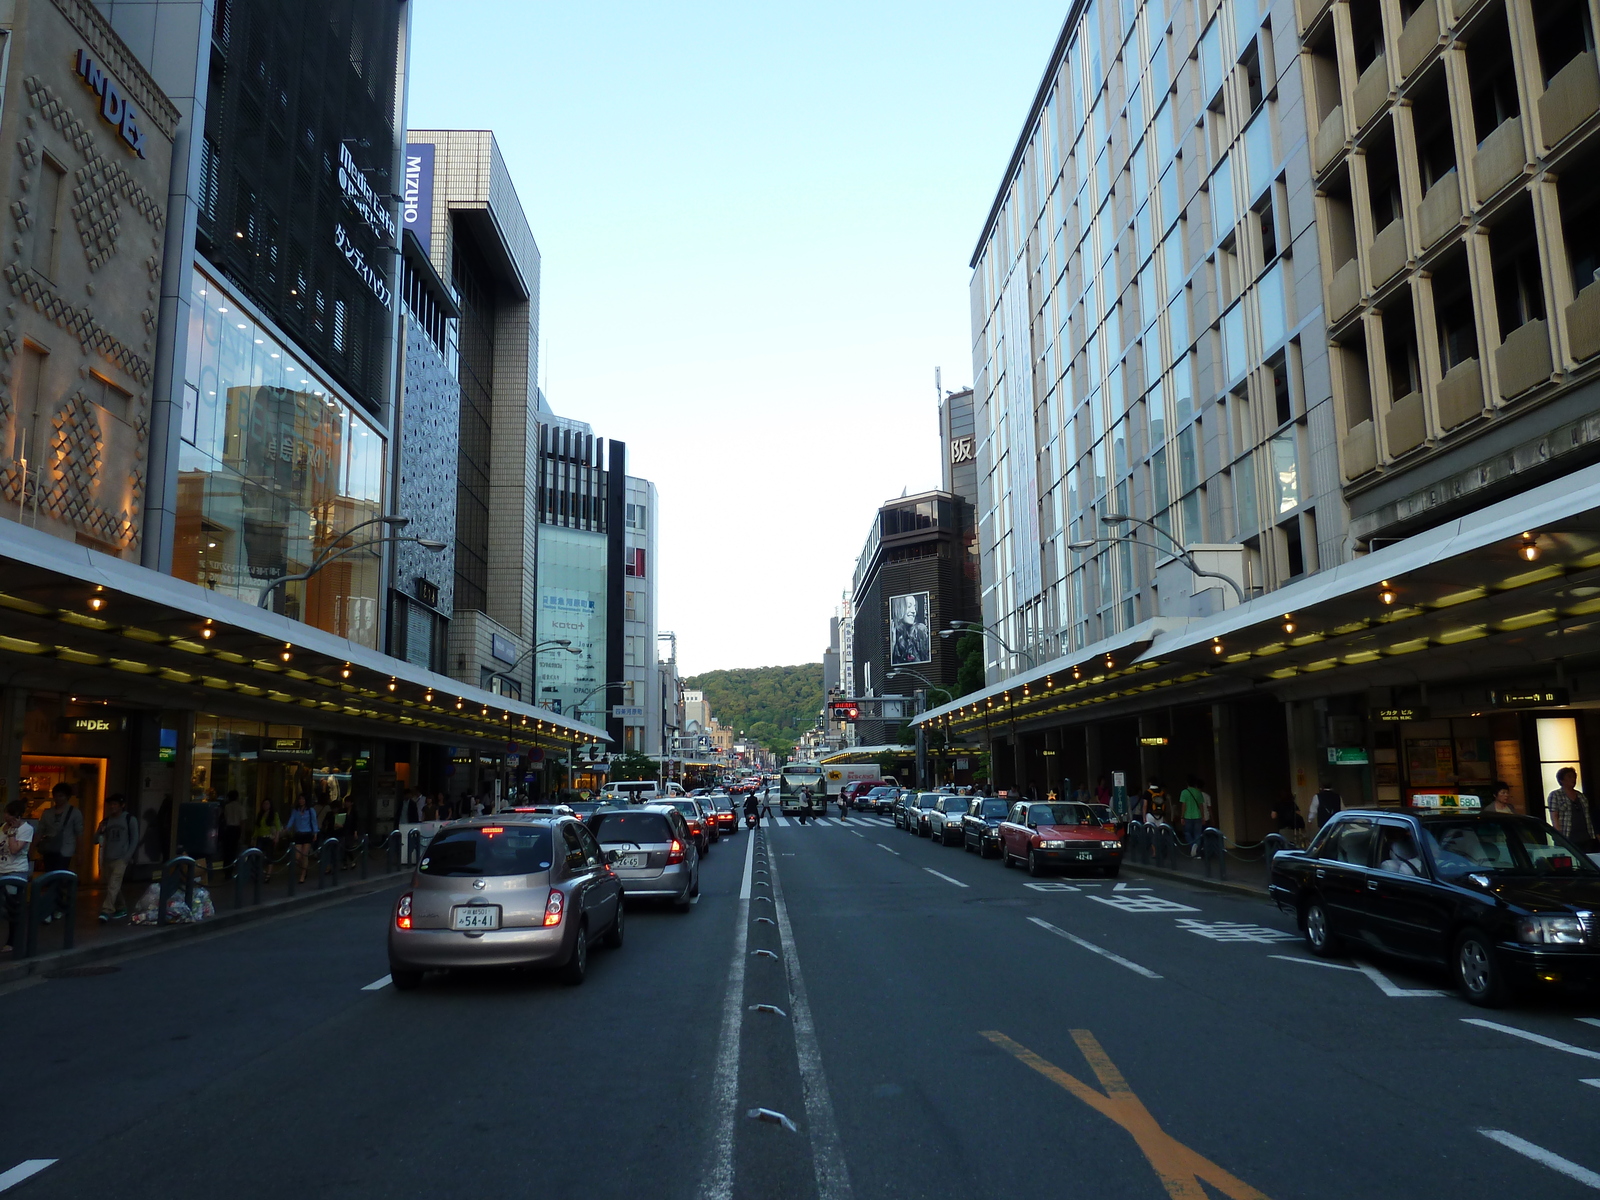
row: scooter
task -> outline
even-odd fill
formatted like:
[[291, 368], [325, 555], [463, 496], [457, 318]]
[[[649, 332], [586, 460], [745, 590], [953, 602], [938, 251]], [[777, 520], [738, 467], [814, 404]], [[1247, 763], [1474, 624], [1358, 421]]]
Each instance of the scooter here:
[[758, 825], [758, 813], [746, 813], [745, 820], [747, 828], [753, 829]]

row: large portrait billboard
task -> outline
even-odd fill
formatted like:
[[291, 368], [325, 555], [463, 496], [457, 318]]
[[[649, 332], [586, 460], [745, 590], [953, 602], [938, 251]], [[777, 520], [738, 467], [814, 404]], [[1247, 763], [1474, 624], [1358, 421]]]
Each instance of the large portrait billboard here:
[[931, 662], [931, 635], [929, 611], [929, 593], [925, 591], [889, 597], [890, 649], [889, 659], [891, 666], [904, 666]]

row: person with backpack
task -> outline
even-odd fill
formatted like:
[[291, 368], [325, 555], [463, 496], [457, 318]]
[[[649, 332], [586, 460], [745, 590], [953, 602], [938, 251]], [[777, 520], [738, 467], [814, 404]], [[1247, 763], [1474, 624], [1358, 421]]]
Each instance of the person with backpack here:
[[1324, 783], [1314, 795], [1309, 807], [1309, 828], [1318, 829], [1342, 809], [1342, 797], [1330, 784]]
[[[70, 870], [84, 827], [83, 814], [73, 802], [73, 787], [62, 781], [52, 788], [52, 804], [39, 818], [35, 843], [40, 853], [42, 870], [46, 873], [61, 870]], [[59, 916], [65, 917], [65, 896], [63, 890], [58, 890], [58, 910], [42, 917], [43, 923], [49, 923]]]
[[139, 821], [126, 807], [125, 798], [119, 793], [114, 793], [106, 799], [107, 816], [100, 822], [95, 839], [101, 845], [101, 863], [106, 872], [105, 888], [98, 920], [102, 924], [129, 916], [122, 895], [124, 875], [139, 841]]

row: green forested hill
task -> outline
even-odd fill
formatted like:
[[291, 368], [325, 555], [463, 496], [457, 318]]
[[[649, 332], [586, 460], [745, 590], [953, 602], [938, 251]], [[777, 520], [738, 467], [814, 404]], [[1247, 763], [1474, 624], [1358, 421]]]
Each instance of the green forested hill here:
[[721, 724], [779, 752], [790, 750], [797, 735], [814, 726], [823, 701], [822, 663], [710, 671], [684, 680], [685, 688], [703, 690], [713, 715]]

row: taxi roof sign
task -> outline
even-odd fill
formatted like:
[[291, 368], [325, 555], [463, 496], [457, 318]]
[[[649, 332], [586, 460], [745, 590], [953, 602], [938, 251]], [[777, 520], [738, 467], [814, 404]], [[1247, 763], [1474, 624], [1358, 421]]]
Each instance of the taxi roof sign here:
[[1436, 793], [1419, 793], [1412, 796], [1410, 805], [1415, 808], [1439, 810], [1476, 811], [1481, 809], [1481, 800], [1478, 796], [1470, 794]]

